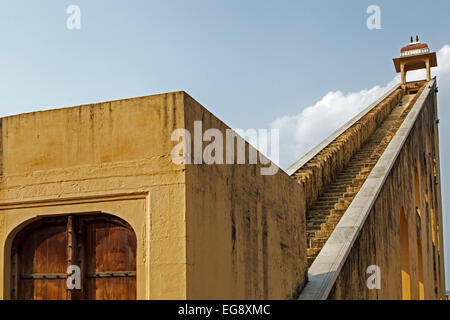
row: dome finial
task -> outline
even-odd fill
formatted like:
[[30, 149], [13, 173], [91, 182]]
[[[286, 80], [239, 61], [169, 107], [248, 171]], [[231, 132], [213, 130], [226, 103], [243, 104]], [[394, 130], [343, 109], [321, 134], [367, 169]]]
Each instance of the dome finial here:
[[419, 42], [419, 38], [417, 34], [416, 37], [416, 42]]
[[413, 43], [413, 37], [411, 35], [410, 42], [411, 43]]

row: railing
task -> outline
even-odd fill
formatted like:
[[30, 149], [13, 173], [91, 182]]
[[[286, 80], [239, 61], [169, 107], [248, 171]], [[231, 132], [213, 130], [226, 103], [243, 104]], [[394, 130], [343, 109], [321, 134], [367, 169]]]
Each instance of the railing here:
[[423, 48], [421, 49], [409, 50], [401, 53], [401, 57], [417, 55], [429, 53], [429, 48]]

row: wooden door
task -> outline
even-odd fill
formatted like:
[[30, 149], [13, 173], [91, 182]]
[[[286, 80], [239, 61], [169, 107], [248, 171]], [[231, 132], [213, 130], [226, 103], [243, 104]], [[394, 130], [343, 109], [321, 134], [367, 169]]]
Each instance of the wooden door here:
[[97, 218], [98, 219], [87, 219], [84, 226], [86, 238], [86, 269], [87, 289], [85, 298], [93, 300], [125, 300], [136, 299], [136, 237], [132, 231], [120, 222]]
[[[99, 215], [95, 214], [79, 216], [75, 215], [55, 218], [46, 218], [33, 223], [20, 232], [16, 237], [13, 243], [11, 264], [12, 270], [11, 276], [12, 286], [11, 295], [13, 299], [40, 299], [44, 300], [83, 299], [136, 299], [136, 237], [131, 227], [124, 221], [109, 215]], [[67, 272], [69, 266], [76, 266], [80, 272], [81, 285], [79, 289], [68, 287]]]
[[53, 219], [46, 223], [38, 222], [33, 224], [27, 228], [25, 233], [21, 233], [16, 237], [12, 252], [12, 297], [15, 299], [57, 299], [59, 300], [66, 299], [66, 280], [67, 258], [66, 254], [67, 242], [66, 222], [65, 219]]

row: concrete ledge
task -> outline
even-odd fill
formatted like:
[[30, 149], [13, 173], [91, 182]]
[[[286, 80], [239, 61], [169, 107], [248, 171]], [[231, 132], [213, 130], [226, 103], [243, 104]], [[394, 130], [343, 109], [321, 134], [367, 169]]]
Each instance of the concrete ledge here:
[[328, 240], [311, 266], [308, 272], [308, 277], [309, 281], [299, 296], [299, 300], [323, 300], [327, 298], [366, 220], [387, 178], [401, 151], [403, 146], [413, 127], [426, 99], [430, 93], [435, 87], [435, 80], [433, 79], [425, 85], [425, 89], [421, 94], [372, 171], [353, 201], [343, 216]]

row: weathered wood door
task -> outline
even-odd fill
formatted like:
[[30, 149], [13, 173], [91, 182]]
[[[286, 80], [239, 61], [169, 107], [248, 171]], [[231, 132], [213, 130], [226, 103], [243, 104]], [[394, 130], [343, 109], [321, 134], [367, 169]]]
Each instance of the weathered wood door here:
[[120, 219], [109, 215], [91, 214], [93, 215], [73, 215], [62, 217], [42, 219], [29, 225], [18, 234], [13, 242], [11, 262], [11, 278], [12, 284], [11, 295], [13, 299], [39, 299], [43, 300], [84, 299], [136, 299], [136, 238], [133, 230], [127, 223]]

